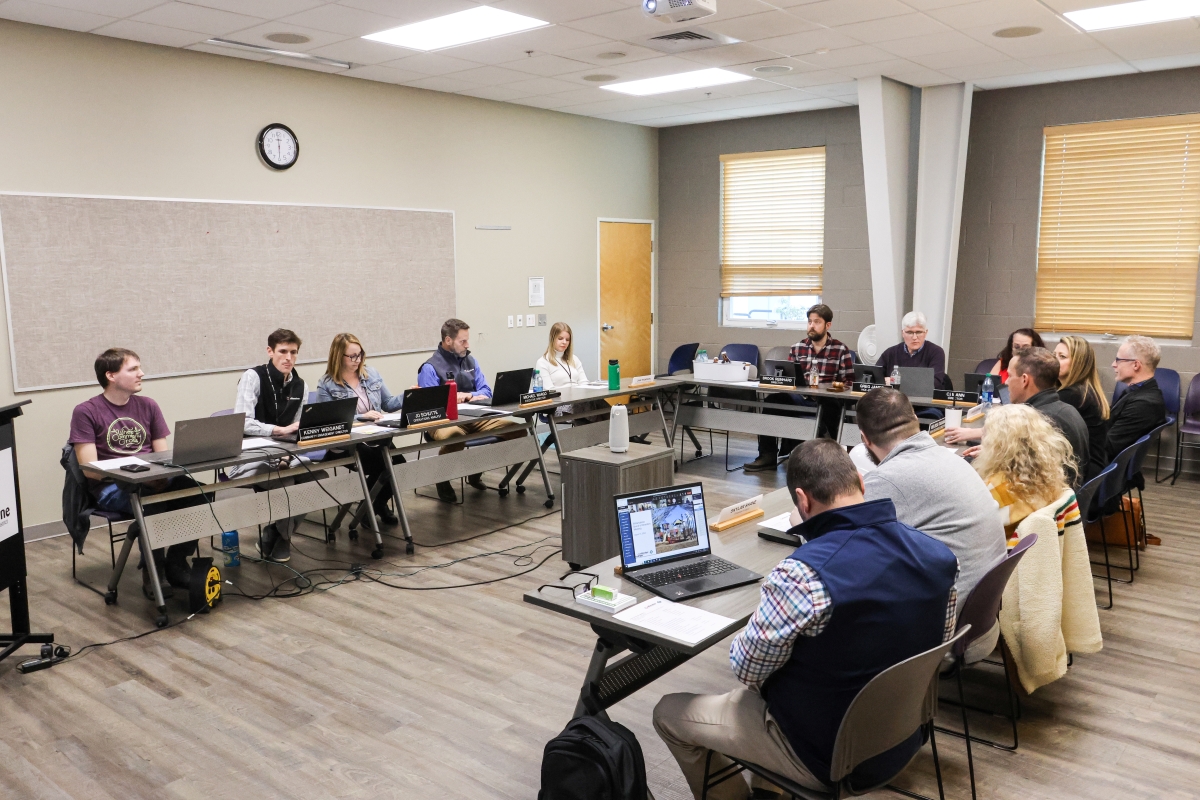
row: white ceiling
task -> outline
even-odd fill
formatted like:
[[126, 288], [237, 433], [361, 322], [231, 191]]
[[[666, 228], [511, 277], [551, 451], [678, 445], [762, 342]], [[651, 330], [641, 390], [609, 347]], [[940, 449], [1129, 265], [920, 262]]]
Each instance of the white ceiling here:
[[[1200, 65], [1200, 27], [1195, 19], [1087, 34], [1077, 31], [1057, 13], [1104, 4], [1106, 0], [717, 0], [719, 14], [691, 23], [668, 25], [642, 15], [639, 0], [494, 0], [486, 4], [552, 22], [549, 27], [427, 54], [364, 40], [362, 35], [481, 5], [473, 0], [21, 0], [1, 0], [0, 18], [275, 63], [657, 127], [856, 104], [855, 78], [882, 75], [919, 87], [969, 80], [986, 89]], [[621, 79], [652, 77], [714, 66], [754, 75], [755, 81], [649, 97], [629, 97], [602, 90], [583, 76], [602, 74]], [[637, 44], [646, 38], [694, 26], [740, 39], [743, 43], [667, 56]], [[353, 62], [350, 71], [202, 44], [213, 36]], [[1011, 26], [1039, 26], [1043, 32], [1029, 38], [998, 39], [993, 32]], [[263, 38], [283, 31], [312, 37], [307, 44], [281, 46]], [[788, 64], [792, 72], [762, 77], [751, 70], [766, 64]], [[627, 54], [616, 61], [598, 57], [613, 51]]]

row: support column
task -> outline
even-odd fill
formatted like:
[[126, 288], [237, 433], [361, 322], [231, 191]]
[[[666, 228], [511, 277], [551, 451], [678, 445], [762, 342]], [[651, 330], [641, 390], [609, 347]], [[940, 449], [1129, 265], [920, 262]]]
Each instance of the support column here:
[[971, 82], [926, 88], [922, 92], [919, 148], [913, 293], [913, 308], [924, 312], [928, 319], [929, 339], [949, 351], [953, 310], [968, 139], [973, 89]]
[[900, 341], [900, 321], [904, 312], [909, 184], [910, 138], [912, 87], [880, 76], [857, 79], [864, 173], [864, 178], [876, 337], [880, 351]]

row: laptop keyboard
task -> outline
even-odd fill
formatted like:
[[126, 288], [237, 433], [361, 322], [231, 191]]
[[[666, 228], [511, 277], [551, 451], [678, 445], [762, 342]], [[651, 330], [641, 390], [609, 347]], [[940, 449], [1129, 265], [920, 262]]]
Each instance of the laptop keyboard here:
[[703, 561], [680, 567], [667, 568], [648, 573], [637, 575], [637, 580], [648, 586], [655, 587], [661, 587], [670, 584], [698, 578], [718, 575], [736, 569], [737, 566], [718, 557], [711, 557]]

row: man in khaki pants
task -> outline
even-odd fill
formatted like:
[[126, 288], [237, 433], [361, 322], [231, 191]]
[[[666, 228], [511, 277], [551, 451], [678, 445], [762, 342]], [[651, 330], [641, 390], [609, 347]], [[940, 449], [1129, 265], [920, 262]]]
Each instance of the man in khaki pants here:
[[[675, 757], [696, 798], [701, 798], [706, 761], [713, 750], [710, 774], [731, 764], [722, 754], [749, 761], [814, 790], [828, 789], [834, 741], [844, 714], [857, 693], [880, 672], [951, 637], [955, 624], [957, 559], [946, 545], [898, 521], [890, 498], [864, 502], [861, 478], [847, 453], [833, 440], [815, 439], [793, 449], [787, 464], [787, 486], [803, 522], [790, 531], [807, 541], [773, 570], [762, 585], [760, 604], [747, 627], [731, 644], [730, 659], [735, 675], [746, 686], [723, 695], [665, 695], [653, 711], [654, 726]], [[856, 786], [882, 784], [903, 769], [923, 743], [918, 729], [904, 743], [860, 764], [850, 778]], [[712, 800], [743, 800], [751, 793], [743, 777], [735, 776], [707, 792]]]
[[[469, 325], [462, 320], [451, 318], [444, 323], [441, 329], [441, 342], [433, 354], [423, 363], [418, 372], [418, 385], [423, 388], [442, 385], [452, 380], [458, 389], [457, 403], [466, 403], [477, 397], [491, 398], [492, 392], [485, 374], [469, 351]], [[497, 436], [504, 439], [517, 438], [525, 435], [525, 428], [502, 432], [502, 430], [516, 424], [510, 417], [493, 417], [436, 429], [429, 434], [433, 441], [441, 441], [464, 434], [495, 430]], [[436, 484], [439, 498], [447, 502], [457, 502], [457, 497], [449, 481]], [[480, 472], [468, 476], [468, 483], [477, 489], [485, 489]], [[441, 447], [439, 454], [461, 451], [466, 443], [459, 442]]]

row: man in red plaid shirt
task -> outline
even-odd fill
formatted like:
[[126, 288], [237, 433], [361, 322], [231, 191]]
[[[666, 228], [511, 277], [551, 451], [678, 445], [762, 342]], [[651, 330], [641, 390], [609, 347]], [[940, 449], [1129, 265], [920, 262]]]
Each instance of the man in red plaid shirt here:
[[[850, 350], [846, 345], [830, 335], [829, 331], [833, 318], [832, 308], [824, 304], [816, 304], [808, 310], [808, 338], [792, 346], [789, 360], [797, 364], [797, 383], [807, 385], [809, 371], [816, 371], [821, 385], [839, 381], [849, 384], [853, 379], [853, 361]], [[759, 456], [742, 467], [747, 472], [776, 470], [781, 454], [785, 459], [797, 442], [789, 439], [784, 439], [781, 446], [778, 437], [759, 436]], [[842, 404], [836, 400], [822, 400], [817, 402], [818, 412], [817, 436], [835, 437]], [[779, 393], [767, 397], [766, 402], [795, 405], [794, 395]], [[800, 401], [806, 406], [812, 403]], [[769, 411], [765, 413], [787, 413]]]

